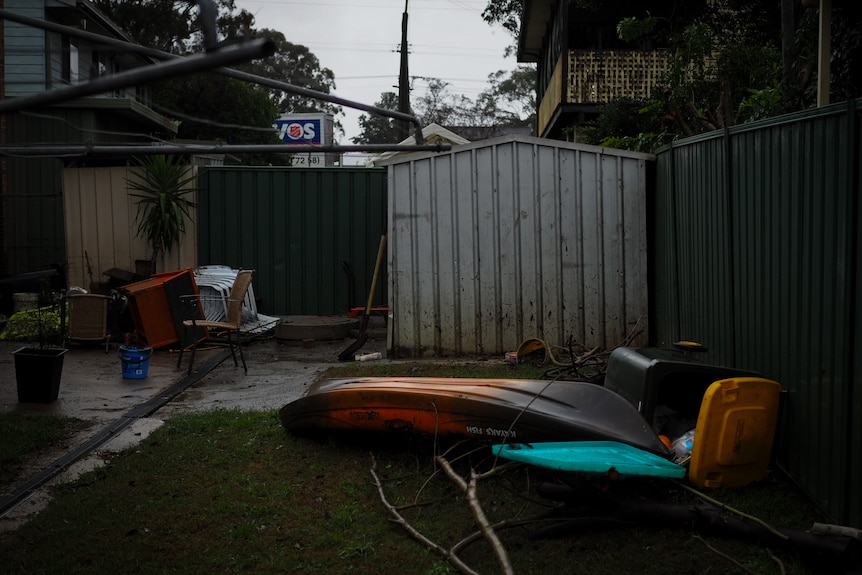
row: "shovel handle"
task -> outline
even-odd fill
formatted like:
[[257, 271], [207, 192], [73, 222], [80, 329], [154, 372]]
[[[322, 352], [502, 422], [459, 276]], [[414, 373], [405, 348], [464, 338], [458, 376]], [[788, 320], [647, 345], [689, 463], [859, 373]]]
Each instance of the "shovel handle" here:
[[365, 311], [366, 316], [370, 315], [380, 268], [381, 266], [385, 251], [387, 239], [385, 234], [381, 236], [377, 256], [367, 303]]

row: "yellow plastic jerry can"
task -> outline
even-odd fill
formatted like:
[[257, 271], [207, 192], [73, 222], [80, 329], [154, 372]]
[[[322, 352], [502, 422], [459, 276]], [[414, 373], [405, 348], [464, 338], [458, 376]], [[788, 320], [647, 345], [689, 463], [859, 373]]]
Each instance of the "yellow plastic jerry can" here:
[[689, 481], [698, 487], [707, 488], [727, 487], [731, 488], [742, 487], [767, 475], [777, 422], [781, 385], [774, 381], [756, 377], [740, 377], [716, 381], [708, 387], [703, 397], [695, 430], [689, 467]]

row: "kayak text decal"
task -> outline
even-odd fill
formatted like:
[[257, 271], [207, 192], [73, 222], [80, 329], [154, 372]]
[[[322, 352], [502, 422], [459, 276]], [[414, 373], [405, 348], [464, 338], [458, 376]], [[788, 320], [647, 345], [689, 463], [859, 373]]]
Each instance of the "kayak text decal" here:
[[478, 426], [466, 425], [466, 432], [474, 435], [478, 435], [482, 436], [504, 438], [508, 437], [512, 438], [516, 437], [516, 433], [514, 430], [498, 429], [489, 427], [485, 428]]
[[348, 411], [348, 417], [353, 420], [358, 421], [374, 421], [380, 419], [380, 412], [376, 411]]

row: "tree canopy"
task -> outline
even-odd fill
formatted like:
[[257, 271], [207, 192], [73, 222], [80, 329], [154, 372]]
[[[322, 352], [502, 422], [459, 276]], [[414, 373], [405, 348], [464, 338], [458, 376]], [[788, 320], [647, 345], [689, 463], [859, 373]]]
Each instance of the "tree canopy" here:
[[[398, 142], [401, 134], [400, 128], [394, 119], [378, 115], [362, 114], [359, 118], [360, 135], [352, 138], [353, 144], [380, 144]], [[374, 106], [380, 108], [394, 111], [398, 111], [399, 99], [395, 92], [384, 92]]]
[[[337, 117], [341, 112], [340, 108], [324, 102], [245, 82], [210, 72], [153, 84], [153, 108], [180, 123], [177, 138], [222, 141], [232, 144], [275, 144], [279, 142], [273, 124], [281, 113], [328, 112], [335, 116], [336, 130], [341, 127]], [[264, 61], [255, 61], [236, 66], [238, 70], [329, 94], [336, 87], [333, 71], [323, 67], [317, 58], [307, 47], [289, 42], [281, 32], [267, 29], [254, 30], [254, 16], [246, 10], [237, 10], [234, 0], [215, 0], [218, 11], [216, 20], [217, 40], [221, 43], [233, 43], [260, 37], [270, 38], [277, 46], [276, 54]], [[205, 42], [199, 11], [193, 2], [177, 2], [173, 0], [93, 0], [94, 5], [125, 31], [138, 44], [179, 55], [186, 55], [205, 51]], [[240, 159], [244, 164], [287, 163], [285, 155], [244, 156]]]
[[[816, 75], [817, 8], [802, 8], [796, 0], [668, 0], [670, 18], [650, 15], [650, 3], [622, 3], [605, 0], [570, 0], [571, 9], [589, 13], [604, 9], [618, 10], [617, 34], [621, 41], [633, 43], [654, 39], [671, 49], [670, 66], [660, 91], [648, 102], [621, 101], [603, 106], [606, 116], [580, 132], [593, 143], [648, 147], [679, 135], [689, 135], [810, 107], [815, 103], [814, 82]], [[832, 101], [839, 101], [862, 96], [862, 2], [833, 3], [831, 76]], [[516, 37], [520, 33], [522, 0], [488, 0], [482, 17], [491, 24], [500, 24]]]
[[[453, 130], [468, 133], [474, 137], [490, 137], [501, 129], [532, 127], [535, 120], [535, 69], [530, 66], [520, 66], [511, 72], [499, 71], [488, 75], [488, 86], [474, 101], [462, 94], [454, 94], [450, 84], [438, 78], [422, 78], [426, 85], [425, 91], [414, 100], [412, 113], [418, 117], [423, 125], [434, 123]], [[397, 123], [389, 118], [363, 114], [359, 119], [360, 135], [352, 138], [353, 143], [362, 144], [394, 143], [399, 139]], [[385, 92], [374, 106], [397, 111], [398, 97], [394, 92]]]

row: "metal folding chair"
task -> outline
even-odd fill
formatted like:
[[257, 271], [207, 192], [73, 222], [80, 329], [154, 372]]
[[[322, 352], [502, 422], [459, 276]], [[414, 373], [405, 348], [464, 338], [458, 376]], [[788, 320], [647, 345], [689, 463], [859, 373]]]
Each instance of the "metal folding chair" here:
[[253, 277], [254, 270], [240, 270], [233, 283], [227, 303], [226, 316], [223, 320], [210, 320], [205, 318], [204, 313], [205, 306], [201, 296], [197, 295], [181, 296], [183, 312], [183, 327], [197, 334], [201, 328], [205, 328], [205, 336], [200, 338], [196, 336], [190, 346], [181, 346], [177, 366], [179, 370], [186, 347], [190, 347], [191, 354], [187, 373], [191, 375], [196, 349], [202, 343], [217, 345], [225, 345], [230, 349], [235, 365], [239, 365], [237, 360], [236, 353], [238, 351], [245, 372], [248, 373], [240, 339], [240, 328], [242, 324], [242, 306]]

